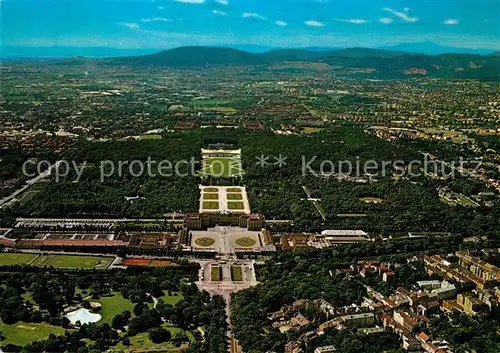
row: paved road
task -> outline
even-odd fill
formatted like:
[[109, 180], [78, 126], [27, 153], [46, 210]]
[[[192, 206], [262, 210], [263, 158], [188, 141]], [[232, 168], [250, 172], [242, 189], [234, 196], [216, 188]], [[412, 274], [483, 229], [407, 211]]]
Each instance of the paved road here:
[[[199, 279], [196, 284], [200, 290], [205, 290], [213, 295], [221, 295], [226, 302], [226, 311], [228, 326], [228, 330], [227, 335], [230, 342], [229, 349], [229, 353], [236, 353], [241, 352], [241, 348], [233, 335], [232, 330], [230, 307], [231, 301], [231, 294], [241, 290], [249, 288], [258, 284], [256, 280], [254, 265], [254, 260], [238, 260], [229, 257], [219, 260], [197, 260], [201, 268], [200, 270]], [[230, 269], [232, 265], [237, 265], [242, 267], [244, 276], [244, 281], [238, 282], [234, 282], [231, 280]], [[229, 273], [220, 281], [211, 281], [211, 266], [220, 266], [227, 269], [222, 273]]]

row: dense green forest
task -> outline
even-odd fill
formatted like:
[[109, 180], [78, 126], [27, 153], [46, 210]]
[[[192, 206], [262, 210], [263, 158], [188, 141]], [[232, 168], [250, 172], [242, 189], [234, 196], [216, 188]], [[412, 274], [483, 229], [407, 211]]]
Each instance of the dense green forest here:
[[[168, 212], [190, 212], [198, 210], [199, 196], [198, 185], [201, 181], [197, 174], [200, 169], [200, 149], [216, 142], [222, 142], [242, 148], [242, 158], [245, 175], [243, 179], [207, 181], [224, 185], [239, 184], [247, 186], [252, 211], [262, 213], [269, 219], [284, 219], [293, 221], [293, 226], [289, 225], [276, 231], [317, 231], [327, 228], [359, 228], [386, 234], [404, 231], [447, 231], [465, 234], [494, 234], [498, 232], [496, 220], [500, 218], [500, 203], [497, 198], [492, 207], [478, 207], [450, 206], [440, 201], [436, 189], [449, 184], [451, 180], [441, 180], [420, 176], [409, 176], [405, 168], [410, 161], [424, 162], [422, 151], [428, 151], [447, 161], [454, 161], [461, 157], [470, 157], [470, 152], [465, 147], [446, 142], [433, 142], [401, 139], [395, 142], [388, 142], [366, 133], [357, 125], [339, 124], [312, 135], [278, 136], [268, 132], [235, 131], [230, 134], [217, 130], [200, 130], [168, 134], [161, 140], [94, 142], [82, 141], [64, 155], [66, 159], [81, 165], [86, 162], [81, 178], [75, 183], [77, 175], [75, 170], [62, 180], [38, 184], [36, 195], [21, 202], [12, 215], [50, 217], [62, 216], [125, 217], [160, 218]], [[353, 167], [352, 178], [340, 181], [332, 175], [320, 175], [322, 161], [333, 164], [335, 173], [339, 161], [350, 161]], [[487, 190], [486, 186], [478, 181], [457, 177], [451, 181], [452, 190], [469, 194]], [[174, 164], [182, 160], [179, 169], [182, 175], [161, 176], [158, 172], [158, 164], [165, 160]], [[322, 199], [318, 203], [327, 220], [324, 220], [311, 202], [307, 201], [303, 186], [310, 190], [312, 197]], [[368, 161], [378, 162], [378, 168], [373, 168], [370, 173], [379, 175], [369, 178], [365, 176], [363, 165]], [[142, 172], [137, 166], [129, 167], [131, 161], [143, 161], [146, 166]], [[382, 199], [381, 203], [369, 203], [362, 201], [366, 196]], [[257, 164], [259, 156], [268, 156], [268, 165], [262, 166]], [[383, 168], [382, 161], [392, 162], [401, 161], [401, 165], [389, 164]], [[281, 166], [275, 162], [280, 155], [286, 158]], [[332, 168], [328, 167], [322, 170], [329, 174]], [[119, 161], [130, 163], [119, 167]], [[114, 174], [110, 169], [111, 162], [114, 166]], [[431, 165], [431, 171], [439, 171], [435, 167]], [[139, 197], [129, 201], [125, 197]]]

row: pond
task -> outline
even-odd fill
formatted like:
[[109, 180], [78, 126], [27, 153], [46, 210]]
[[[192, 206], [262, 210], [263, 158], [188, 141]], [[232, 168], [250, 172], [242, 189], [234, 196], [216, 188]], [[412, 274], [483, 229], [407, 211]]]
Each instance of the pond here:
[[81, 324], [95, 323], [101, 320], [102, 316], [99, 314], [93, 313], [89, 311], [90, 310], [84, 308], [80, 308], [80, 309], [68, 313], [66, 316], [70, 321], [73, 325], [77, 323], [76, 322], [80, 321]]

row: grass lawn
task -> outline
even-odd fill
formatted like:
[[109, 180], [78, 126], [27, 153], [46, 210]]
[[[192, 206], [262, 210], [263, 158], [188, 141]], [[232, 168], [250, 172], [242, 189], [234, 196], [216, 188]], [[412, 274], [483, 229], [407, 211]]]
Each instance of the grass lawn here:
[[362, 197], [358, 199], [366, 203], [383, 203], [384, 201], [384, 199], [375, 197]]
[[165, 323], [161, 325], [161, 326], [169, 330], [172, 334], [172, 336], [176, 333], [180, 331], [184, 331], [187, 337], [190, 341], [194, 341], [194, 338], [191, 332], [189, 331], [185, 331], [171, 323]]
[[227, 193], [227, 199], [230, 200], [242, 200], [243, 198], [242, 194], [240, 193]]
[[256, 244], [256, 240], [253, 239], [248, 237], [242, 237], [237, 239], [236, 238], [235, 243], [238, 245], [244, 247], [250, 247], [255, 245]]
[[208, 192], [213, 192], [217, 193], [218, 192], [218, 188], [210, 187], [208, 187], [203, 189], [205, 190], [203, 191]]
[[22, 294], [21, 295], [24, 301], [28, 302], [28, 301], [36, 307], [38, 308], [38, 306], [35, 302], [32, 296], [31, 292], [27, 291]]
[[7, 265], [25, 265], [27, 264], [38, 256], [38, 255], [34, 254], [14, 253], [4, 253], [0, 254], [0, 266]]
[[139, 140], [155, 140], [162, 139], [162, 136], [158, 134], [149, 134], [145, 135], [141, 135], [139, 138]]
[[[179, 347], [175, 347], [171, 342], [167, 342], [161, 343], [156, 344], [151, 341], [147, 332], [135, 335], [129, 339], [131, 344], [128, 348], [121, 343], [112, 348], [109, 352], [118, 352], [145, 350], [164, 350], [172, 353], [181, 351]], [[165, 328], [171, 332], [172, 336], [176, 333], [183, 330], [177, 327], [170, 323], [165, 323], [160, 326]], [[184, 331], [188, 340], [190, 341], [194, 341], [194, 338], [191, 332], [187, 331]]]
[[40, 193], [40, 190], [30, 190], [19, 200], [19, 204], [22, 206], [23, 206], [29, 201], [33, 199], [36, 195]]
[[211, 280], [214, 281], [221, 281], [221, 267], [217, 266], [212, 266], [211, 269]]
[[305, 127], [302, 130], [303, 133], [306, 134], [311, 134], [323, 131], [325, 128], [306, 127]]
[[219, 209], [219, 203], [215, 201], [205, 201], [207, 202], [203, 202], [203, 208], [206, 209], [215, 209], [213, 210]]
[[51, 266], [61, 268], [77, 268], [90, 269], [94, 268], [101, 269], [105, 269], [111, 262], [113, 258], [105, 257], [75, 256], [67, 255], [42, 255], [37, 258], [31, 265], [40, 267], [47, 266], [47, 267]]
[[227, 188], [226, 191], [228, 193], [241, 193], [242, 191], [242, 189], [238, 188]]
[[195, 244], [200, 246], [204, 246], [205, 247], [213, 245], [215, 243], [215, 239], [208, 237], [201, 237], [203, 238], [199, 238], [195, 239]]
[[241, 266], [235, 266], [231, 267], [231, 277], [233, 281], [243, 281], [243, 277], [242, 270]]
[[20, 322], [12, 325], [7, 325], [0, 321], [0, 331], [6, 339], [1, 341], [1, 345], [13, 344], [23, 346], [34, 341], [46, 339], [52, 333], [56, 335], [63, 335], [66, 330], [61, 327], [47, 324], [24, 323]]
[[[171, 352], [174, 352], [174, 349], [175, 348], [171, 342], [167, 342], [156, 344], [151, 341], [147, 332], [141, 333], [134, 336], [130, 337], [130, 346], [124, 346], [121, 342], [114, 347], [110, 349], [110, 352], [120, 352], [146, 350], [163, 349], [167, 349]], [[176, 351], [180, 352], [180, 349], [177, 349]], [[169, 350], [172, 349], [172, 351]]]
[[228, 209], [233, 210], [243, 210], [244, 208], [244, 203], [242, 202], [228, 202], [227, 205], [228, 205]]
[[235, 176], [240, 176], [242, 173], [241, 159], [237, 158], [224, 158], [209, 158], [203, 160], [203, 166], [201, 172], [204, 175], [210, 175], [217, 178], [229, 178]]
[[231, 115], [235, 114], [238, 112], [236, 108], [230, 107], [210, 106], [202, 106], [198, 107], [200, 110], [211, 111], [215, 111], [219, 113]]
[[206, 200], [218, 200], [219, 196], [218, 197], [218, 193], [204, 193], [203, 195], [203, 199]]
[[340, 217], [365, 217], [368, 215], [364, 213], [340, 213], [335, 216]]
[[[157, 299], [162, 299], [164, 303], [174, 305], [183, 299], [183, 296], [181, 292], [177, 292], [177, 296], [174, 295], [170, 296], [168, 295], [168, 291], [167, 294]], [[172, 294], [174, 294], [173, 292]]]
[[112, 320], [117, 314], [121, 313], [126, 310], [130, 311], [132, 314], [135, 304], [126, 299], [121, 295], [115, 292], [114, 295], [109, 297], [101, 297], [100, 299], [96, 300], [102, 304], [102, 308], [99, 313], [102, 315], [102, 319], [97, 323], [107, 323], [111, 324]]

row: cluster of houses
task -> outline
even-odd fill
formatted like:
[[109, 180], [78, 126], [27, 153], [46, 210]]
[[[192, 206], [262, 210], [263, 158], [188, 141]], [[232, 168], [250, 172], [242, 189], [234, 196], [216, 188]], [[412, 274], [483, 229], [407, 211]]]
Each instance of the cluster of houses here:
[[[423, 257], [426, 272], [434, 278], [442, 278], [418, 281], [409, 289], [398, 287], [389, 295], [385, 295], [366, 285], [367, 295], [360, 304], [353, 304], [343, 307], [336, 307], [324, 300], [297, 300], [292, 304], [282, 307], [280, 311], [272, 313], [268, 317], [274, 327], [284, 333], [292, 329], [297, 329], [304, 333], [297, 339], [287, 343], [285, 352], [298, 353], [303, 346], [308, 346], [328, 329], [339, 329], [354, 328], [367, 335], [382, 333], [389, 330], [398, 334], [401, 340], [401, 346], [409, 352], [444, 353], [453, 353], [447, 342], [431, 337], [429, 329], [432, 316], [449, 314], [456, 310], [471, 316], [481, 315], [489, 312], [494, 303], [500, 303], [500, 269], [464, 252], [458, 252], [453, 255], [455, 260], [453, 264], [437, 255]], [[361, 261], [342, 272], [363, 276], [374, 275], [379, 277], [382, 281], [395, 283], [399, 265], [384, 263], [377, 261]], [[337, 352], [336, 347], [332, 346], [317, 347], [315, 353]], [[316, 321], [313, 315], [305, 315], [312, 310], [321, 312], [326, 320]], [[414, 258], [408, 259], [409, 263], [421, 260]]]

